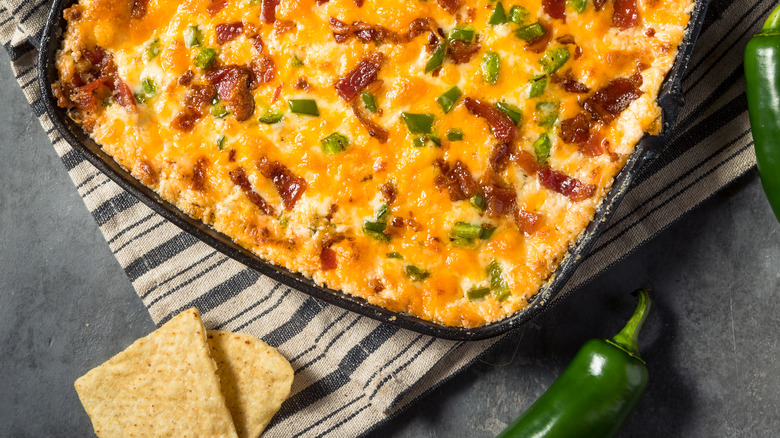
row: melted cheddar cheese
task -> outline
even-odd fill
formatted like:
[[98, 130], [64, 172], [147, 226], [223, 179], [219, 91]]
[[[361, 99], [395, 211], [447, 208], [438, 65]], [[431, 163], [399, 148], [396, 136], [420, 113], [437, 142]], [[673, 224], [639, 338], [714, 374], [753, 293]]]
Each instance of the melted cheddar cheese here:
[[62, 105], [114, 159], [167, 200], [269, 261], [310, 277], [319, 284], [364, 298], [369, 302], [445, 325], [473, 327], [500, 320], [522, 309], [549, 278], [588, 223], [642, 134], [658, 130], [660, 113], [656, 100], [660, 85], [672, 65], [692, 8], [692, 1], [650, 0], [575, 1], [551, 0], [329, 0], [82, 0], [65, 12], [68, 25], [58, 59], [60, 80], [54, 87]]

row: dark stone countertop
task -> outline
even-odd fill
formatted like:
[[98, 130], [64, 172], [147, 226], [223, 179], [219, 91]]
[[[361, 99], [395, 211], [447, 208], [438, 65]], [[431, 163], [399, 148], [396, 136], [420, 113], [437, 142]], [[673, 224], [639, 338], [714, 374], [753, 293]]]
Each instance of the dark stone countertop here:
[[[621, 432], [621, 437], [776, 437], [780, 419], [780, 225], [770, 212], [755, 170], [698, 208], [549, 312], [518, 331], [506, 343], [375, 432], [374, 436], [455, 437], [493, 437], [548, 387], [587, 338], [613, 336], [632, 312], [635, 303], [628, 292], [649, 285], [655, 289], [655, 303], [640, 344], [651, 373], [651, 386]], [[0, 437], [90, 436], [91, 426], [73, 388], [73, 380], [155, 328], [77, 193], [50, 144], [22, 96], [3, 53], [0, 57], [0, 130], [3, 134], [0, 146], [0, 356]]]

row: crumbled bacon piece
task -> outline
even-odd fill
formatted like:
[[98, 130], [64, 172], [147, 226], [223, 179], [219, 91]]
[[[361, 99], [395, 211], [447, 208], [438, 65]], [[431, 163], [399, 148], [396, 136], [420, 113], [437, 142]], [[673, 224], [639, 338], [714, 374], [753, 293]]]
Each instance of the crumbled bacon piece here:
[[381, 52], [372, 52], [365, 57], [345, 76], [336, 82], [335, 87], [340, 97], [346, 101], [350, 101], [356, 97], [363, 89], [376, 80], [379, 69], [383, 60], [383, 56]]
[[231, 148], [228, 154], [228, 161], [231, 162], [235, 162], [236, 160], [236, 150]]
[[640, 23], [640, 17], [636, 0], [614, 0], [613, 11], [611, 26], [623, 30], [635, 27]]
[[264, 213], [268, 215], [274, 215], [275, 209], [263, 199], [261, 195], [254, 191], [248, 178], [243, 168], [237, 166], [237, 168], [229, 172], [232, 182], [236, 185], [240, 187], [247, 198], [254, 204]]
[[191, 108], [185, 108], [175, 116], [171, 123], [171, 127], [180, 131], [187, 132], [191, 131], [194, 127], [198, 120], [202, 119], [202, 114], [198, 111]]
[[215, 86], [220, 99], [225, 102], [227, 107], [234, 116], [237, 121], [243, 121], [248, 119], [254, 111], [254, 100], [250, 90], [249, 83], [252, 72], [246, 67], [235, 65], [229, 65], [220, 67], [206, 75], [206, 79]]
[[467, 166], [462, 161], [457, 160], [451, 168], [448, 163], [439, 159], [436, 163], [441, 170], [442, 174], [436, 177], [435, 184], [439, 189], [444, 189], [448, 190], [451, 201], [456, 201], [468, 199], [476, 193], [478, 188], [477, 184]]
[[253, 88], [260, 84], [271, 82], [274, 79], [276, 68], [273, 60], [270, 56], [266, 55], [265, 56], [253, 58], [250, 64], [250, 69], [252, 73], [250, 87]]
[[556, 38], [556, 41], [562, 44], [575, 44], [576, 42], [573, 35], [569, 34], [565, 34]]
[[566, 2], [565, 0], [543, 0], [542, 3], [544, 12], [548, 14], [551, 17], [557, 19], [561, 19], [565, 24], [566, 20], [565, 10]]
[[382, 194], [387, 204], [391, 204], [395, 201], [397, 193], [396, 189], [393, 183], [388, 182], [379, 187]]
[[364, 2], [364, 0], [354, 0], [355, 5], [359, 8], [363, 6]]
[[549, 166], [543, 166], [537, 173], [541, 185], [561, 194], [567, 197], [573, 202], [578, 202], [586, 199], [590, 197], [595, 193], [596, 189], [595, 185], [586, 184], [560, 171], [551, 169]]
[[583, 107], [598, 121], [607, 124], [611, 122], [625, 110], [631, 103], [642, 95], [642, 91], [638, 88], [641, 84], [641, 75], [634, 75], [640, 78], [620, 78], [614, 79], [583, 102]]
[[574, 52], [574, 59], [576, 60], [580, 58], [582, 56], [583, 52], [581, 47], [580, 46], [576, 46]]
[[595, 10], [598, 11], [600, 11], [603, 7], [603, 6], [606, 2], [606, 0], [593, 0]]
[[500, 179], [494, 172], [488, 171], [481, 177], [479, 186], [485, 197], [486, 205], [486, 214], [491, 217], [500, 217], [512, 213], [516, 206], [516, 202], [517, 194], [513, 187]]
[[134, 167], [134, 173], [140, 181], [149, 186], [156, 185], [159, 181], [159, 176], [157, 171], [150, 162], [144, 159], [139, 159]]
[[438, 0], [439, 5], [447, 12], [454, 15], [457, 12], [461, 5], [461, 0]]
[[194, 74], [192, 70], [188, 70], [178, 78], [177, 83], [180, 85], [184, 86], [189, 85], [194, 77]]
[[131, 89], [128, 85], [117, 76], [116, 76], [114, 80], [114, 89], [115, 97], [118, 103], [122, 106], [128, 109], [132, 109], [136, 108], [136, 101]]
[[293, 86], [294, 89], [299, 90], [310, 91], [313, 87], [310, 85], [305, 77], [299, 77], [296, 82]]
[[89, 112], [95, 111], [96, 107], [96, 95], [104, 95], [111, 91], [106, 84], [110, 82], [110, 78], [106, 77], [101, 77], [80, 87], [75, 88], [69, 97], [73, 104], [80, 109]]
[[563, 120], [561, 124], [560, 136], [563, 141], [567, 143], [582, 143], [589, 139], [590, 131], [590, 123], [587, 117], [583, 114], [579, 113], [575, 117]]
[[329, 2], [331, 0], [316, 0], [317, 7], [318, 6], [320, 6]]
[[466, 97], [463, 102], [469, 112], [472, 114], [486, 119], [490, 127], [492, 133], [497, 140], [502, 143], [511, 143], [514, 139], [516, 135], [516, 129], [514, 123], [511, 118], [488, 103], [468, 97]]
[[503, 171], [506, 167], [509, 161], [511, 154], [511, 145], [506, 143], [502, 143], [495, 146], [492, 151], [490, 159], [490, 164], [493, 169], [497, 172]]
[[295, 176], [286, 166], [276, 161], [269, 161], [264, 157], [258, 163], [258, 167], [264, 177], [271, 179], [274, 183], [286, 209], [289, 210], [293, 209], [307, 187], [305, 179]]
[[277, 20], [274, 24], [274, 33], [276, 36], [280, 36], [284, 34], [293, 30], [297, 29], [297, 25], [294, 21], [288, 20]]
[[221, 45], [234, 39], [244, 32], [244, 23], [240, 22], [217, 24], [215, 27], [216, 39], [217, 43]]
[[263, 53], [265, 49], [265, 45], [263, 40], [261, 36], [259, 35], [253, 35], [251, 38], [253, 47], [259, 54]]
[[353, 99], [351, 103], [351, 109], [360, 123], [365, 126], [371, 136], [377, 139], [381, 143], [386, 143], [389, 138], [389, 132], [385, 129], [373, 121], [370, 116], [359, 103], [359, 99]]
[[418, 18], [411, 22], [407, 30], [403, 32], [395, 32], [385, 27], [371, 24], [360, 21], [356, 21], [351, 24], [345, 23], [333, 17], [330, 17], [329, 23], [335, 39], [337, 43], [343, 43], [353, 36], [365, 43], [373, 42], [378, 43], [386, 41], [398, 44], [407, 43], [416, 37], [427, 32], [430, 33], [429, 44], [434, 46], [438, 41], [438, 26], [433, 18]]
[[547, 31], [542, 35], [537, 37], [530, 40], [525, 47], [525, 51], [526, 50], [536, 53], [541, 53], [545, 51], [552, 37], [552, 30], [550, 25], [544, 21], [540, 19], [539, 24]]
[[562, 86], [565, 91], [572, 93], [578, 94], [582, 94], [590, 92], [590, 88], [574, 79], [570, 71], [568, 71], [564, 77]]
[[322, 247], [320, 254], [321, 267], [323, 271], [331, 270], [336, 269], [338, 265], [335, 251], [327, 247]]
[[261, 9], [261, 15], [263, 19], [266, 23], [274, 23], [276, 19], [275, 15], [277, 6], [278, 7], [280, 0], [262, 0]]
[[602, 155], [608, 151], [608, 140], [603, 137], [598, 131], [595, 130], [589, 133], [589, 137], [583, 142], [578, 144], [580, 151], [585, 154], [593, 157]]
[[536, 159], [534, 155], [527, 151], [522, 150], [512, 153], [513, 162], [524, 171], [527, 175], [531, 175], [535, 174], [539, 170], [539, 166]]
[[531, 235], [538, 230], [542, 223], [541, 219], [542, 219], [541, 215], [523, 210], [518, 208], [515, 212], [515, 221], [520, 231], [527, 235]]
[[209, 160], [205, 156], [199, 158], [194, 165], [193, 170], [192, 189], [197, 191], [201, 191], [205, 188], [205, 184], [207, 175], [206, 174], [208, 167], [210, 164]]
[[458, 40], [450, 42], [447, 47], [447, 53], [454, 64], [468, 63], [473, 55], [479, 52], [481, 46], [477, 44], [468, 44]]
[[187, 132], [193, 129], [195, 125], [203, 116], [204, 106], [208, 103], [212, 101], [216, 94], [215, 88], [210, 85], [193, 85], [191, 90], [184, 100], [184, 109], [175, 116], [171, 124], [172, 128], [182, 131]]
[[133, 0], [131, 10], [131, 18], [138, 19], [143, 17], [146, 15], [148, 4], [148, 0]]
[[212, 16], [214, 16], [222, 10], [227, 4], [229, 0], [211, 0], [209, 4], [206, 8], [208, 13]]

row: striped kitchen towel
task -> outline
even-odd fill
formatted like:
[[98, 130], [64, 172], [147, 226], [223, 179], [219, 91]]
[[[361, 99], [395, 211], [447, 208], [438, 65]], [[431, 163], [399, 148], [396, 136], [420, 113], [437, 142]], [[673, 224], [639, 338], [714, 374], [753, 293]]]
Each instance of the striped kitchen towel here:
[[[253, 334], [276, 346], [291, 361], [296, 371], [292, 393], [266, 433], [266, 437], [317, 436], [359, 436], [374, 428], [474, 361], [498, 340], [463, 343], [436, 339], [386, 325], [327, 304], [271, 280], [226, 257], [163, 219], [91, 166], [60, 137], [42, 108], [37, 80], [36, 55], [50, 1], [42, 0], [0, 0], [0, 39], [12, 61], [16, 78], [108, 243], [156, 323], [162, 323], [184, 308], [198, 306], [208, 327]], [[647, 168], [620, 205], [607, 230], [567, 285], [567, 291], [585, 283], [755, 165], [742, 77], [742, 49], [775, 2], [767, 0], [713, 0], [683, 85], [688, 100], [663, 156]]]

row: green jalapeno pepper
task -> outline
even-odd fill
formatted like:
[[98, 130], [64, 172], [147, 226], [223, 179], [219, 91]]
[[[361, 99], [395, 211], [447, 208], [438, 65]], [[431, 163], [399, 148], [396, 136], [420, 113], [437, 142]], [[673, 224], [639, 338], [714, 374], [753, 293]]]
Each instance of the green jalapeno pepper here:
[[638, 306], [626, 326], [611, 339], [593, 339], [585, 343], [570, 364], [548, 390], [497, 438], [566, 438], [610, 437], [614, 436], [644, 392], [648, 382], [648, 371], [638, 352], [638, 335], [649, 311], [651, 299], [647, 290], [638, 290]]
[[758, 167], [763, 187], [776, 216], [780, 219], [780, 6], [777, 6], [771, 13], [761, 30], [747, 44], [744, 57], [745, 76], [749, 113]]

